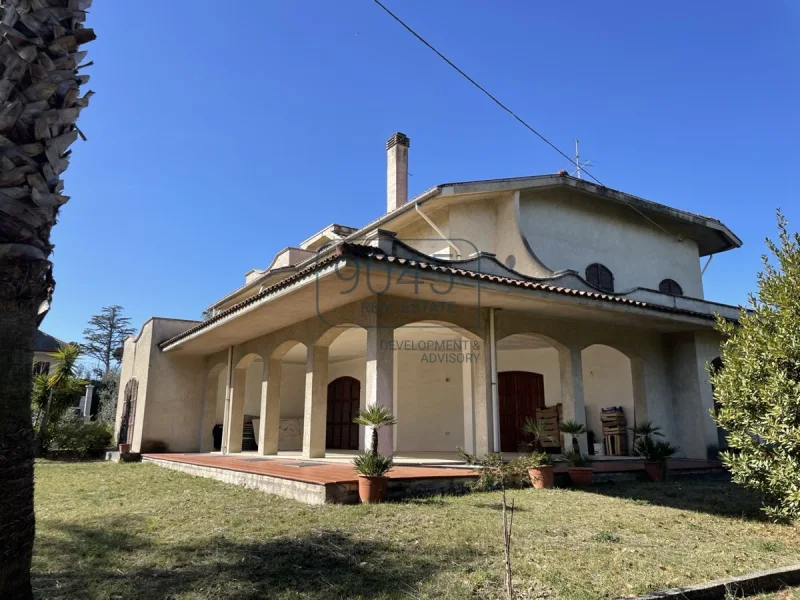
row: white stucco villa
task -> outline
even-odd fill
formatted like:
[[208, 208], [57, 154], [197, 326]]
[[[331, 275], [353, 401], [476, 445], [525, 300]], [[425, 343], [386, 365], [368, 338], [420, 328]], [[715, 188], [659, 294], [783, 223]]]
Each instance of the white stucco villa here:
[[494, 450], [517, 451], [524, 419], [545, 415], [585, 422], [596, 443], [603, 440], [602, 408], [621, 407], [628, 425], [647, 420], [657, 423], [686, 458], [706, 458], [721, 442], [711, 414], [715, 404], [705, 366], [720, 355], [713, 314], [736, 320], [737, 308], [708, 301], [704, 296], [702, 267], [714, 254], [739, 247], [741, 242], [723, 223], [561, 174], [441, 184], [407, 201], [408, 138], [398, 132], [389, 139], [386, 213], [360, 229], [333, 224], [296, 246], [281, 250], [266, 269], [247, 272], [243, 285], [212, 305], [204, 322], [152, 317], [125, 344], [117, 419], [118, 440], [138, 451], [237, 453], [247, 449], [265, 455], [294, 450], [309, 459], [364, 448], [367, 433], [351, 422], [359, 407], [377, 403], [392, 407], [399, 424], [381, 431], [381, 451], [394, 454], [453, 453], [459, 446], [479, 455]]

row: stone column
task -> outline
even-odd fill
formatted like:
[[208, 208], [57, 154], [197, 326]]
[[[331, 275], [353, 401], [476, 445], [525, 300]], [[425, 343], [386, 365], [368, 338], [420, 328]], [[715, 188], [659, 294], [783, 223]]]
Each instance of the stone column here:
[[470, 341], [467, 338], [461, 337], [462, 348], [461, 352], [465, 359], [462, 365], [462, 383], [463, 405], [464, 427], [464, 448], [467, 453], [475, 454], [475, 428], [474, 417], [475, 413], [473, 395], [473, 366], [472, 361], [476, 358], [476, 354]]
[[490, 349], [485, 341], [481, 340], [478, 349], [473, 344], [471, 369], [472, 391], [472, 398], [474, 414], [474, 452], [478, 457], [482, 457], [493, 450], [493, 414], [491, 382], [491, 368]]
[[[573, 420], [585, 425], [586, 421], [583, 385], [583, 375], [581, 351], [571, 348], [561, 348], [559, 352], [559, 360], [561, 384], [563, 421]], [[579, 446], [582, 453], [588, 453], [588, 443], [586, 434], [579, 437]], [[565, 433], [564, 450], [568, 451], [571, 446], [571, 436]]]
[[224, 435], [226, 442], [227, 453], [240, 453], [242, 450], [242, 442], [244, 407], [244, 401], [246, 378], [246, 369], [235, 369], [234, 374], [230, 405], [227, 416], [227, 421], [224, 427]]
[[216, 422], [216, 418], [218, 383], [218, 376], [212, 378], [210, 374], [206, 376], [206, 384], [204, 392], [204, 408], [200, 436], [200, 452], [210, 452], [214, 450], [213, 441], [213, 428]]
[[[393, 383], [394, 373], [394, 350], [393, 346], [394, 336], [394, 331], [392, 327], [376, 325], [367, 329], [366, 360], [366, 377], [365, 396], [366, 406], [381, 405], [385, 406], [392, 410], [394, 406], [394, 387]], [[384, 455], [392, 455], [394, 446], [394, 427], [383, 427], [379, 433], [379, 452]], [[364, 447], [367, 451], [371, 446], [371, 428], [365, 428]]]
[[278, 449], [280, 422], [280, 395], [282, 364], [281, 359], [271, 358], [266, 361], [262, 380], [260, 414], [260, 422], [258, 436], [259, 455], [273, 455], [278, 453]]
[[326, 428], [328, 361], [329, 350], [327, 346], [315, 346], [308, 348], [306, 370], [304, 420], [303, 447], [303, 458], [323, 458], [325, 454]]

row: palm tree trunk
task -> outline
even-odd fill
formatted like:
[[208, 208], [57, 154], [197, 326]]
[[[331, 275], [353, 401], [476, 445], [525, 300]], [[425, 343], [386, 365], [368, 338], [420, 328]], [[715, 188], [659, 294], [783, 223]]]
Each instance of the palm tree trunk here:
[[378, 447], [379, 441], [378, 432], [378, 428], [373, 426], [371, 434], [371, 452], [374, 456], [378, 454]]
[[0, 491], [0, 598], [12, 600], [32, 598], [30, 571], [34, 538], [33, 480], [33, 443], [34, 435], [31, 418], [32, 366], [34, 338], [37, 328], [37, 314], [39, 305], [48, 298], [49, 264], [46, 260], [27, 264], [3, 258], [0, 262]]
[[75, 124], [82, 109], [89, 105], [90, 92], [80, 98], [80, 87], [89, 80], [82, 71], [85, 54], [79, 46], [96, 38], [92, 30], [83, 26], [91, 0], [0, 0], [0, 18], [4, 28], [0, 37], [2, 77], [0, 81], [0, 132], [3, 142], [0, 155], [0, 598], [6, 600], [31, 599], [30, 570], [34, 537], [33, 484], [33, 431], [31, 419], [31, 398], [33, 345], [40, 307], [49, 300], [54, 284], [48, 257], [53, 250], [49, 235], [60, 207], [68, 201], [61, 176], [69, 164], [69, 146], [82, 134]]

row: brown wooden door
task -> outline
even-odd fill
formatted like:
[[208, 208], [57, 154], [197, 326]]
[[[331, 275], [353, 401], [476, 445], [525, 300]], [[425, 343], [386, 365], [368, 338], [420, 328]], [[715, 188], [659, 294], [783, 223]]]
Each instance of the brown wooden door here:
[[500, 422], [500, 443], [502, 452], [517, 452], [521, 442], [527, 441], [521, 430], [523, 425], [528, 418], [535, 418], [536, 408], [545, 408], [544, 387], [543, 375], [537, 373], [517, 371], [498, 372], [498, 387]]
[[336, 379], [328, 384], [327, 393], [326, 448], [331, 449], [358, 450], [359, 446], [359, 426], [352, 422], [357, 415], [360, 407], [360, 383], [357, 379], [345, 376]]

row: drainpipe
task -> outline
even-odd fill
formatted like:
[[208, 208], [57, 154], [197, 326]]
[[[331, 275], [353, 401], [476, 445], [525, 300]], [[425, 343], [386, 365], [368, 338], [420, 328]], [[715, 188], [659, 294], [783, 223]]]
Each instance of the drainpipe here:
[[709, 266], [714, 255], [712, 254], [713, 255], [709, 255], [709, 257], [707, 261], [703, 267], [701, 271], [701, 279]]
[[500, 451], [500, 430], [499, 403], [497, 377], [497, 360], [496, 345], [495, 322], [495, 308], [489, 308], [489, 336], [490, 352], [491, 374], [491, 391], [492, 411], [493, 433], [493, 445], [495, 453]]
[[461, 258], [461, 254], [459, 248], [455, 245], [449, 240], [429, 217], [424, 213], [420, 209], [416, 201], [414, 205], [416, 211], [437, 234], [449, 245], [451, 249], [455, 251], [457, 260]]
[[223, 422], [223, 427], [221, 449], [222, 455], [227, 454], [228, 450], [227, 443], [227, 429], [229, 426], [229, 417], [231, 401], [232, 377], [232, 346], [229, 346], [227, 364], [225, 400]]

